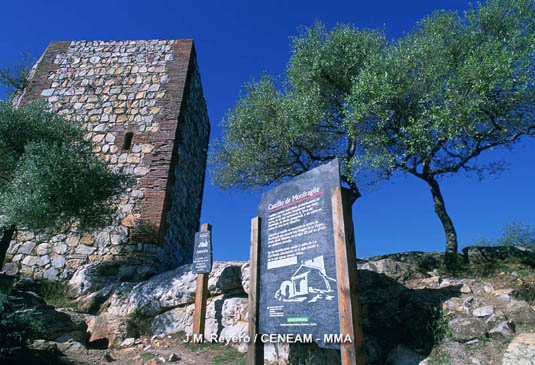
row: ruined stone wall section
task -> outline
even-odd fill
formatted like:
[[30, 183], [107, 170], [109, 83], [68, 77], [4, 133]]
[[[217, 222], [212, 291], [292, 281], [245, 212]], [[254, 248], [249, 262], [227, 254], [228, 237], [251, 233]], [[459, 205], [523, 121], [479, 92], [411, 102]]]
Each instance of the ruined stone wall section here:
[[[34, 70], [33, 77], [18, 104], [22, 105], [35, 101], [44, 101], [49, 109], [81, 124], [86, 131], [85, 138], [94, 142], [93, 151], [113, 169], [131, 175], [133, 183], [116, 201], [118, 209], [112, 225], [92, 234], [84, 234], [71, 230], [50, 237], [20, 231], [8, 252], [23, 274], [52, 279], [69, 277], [82, 264], [100, 261], [127, 260], [131, 263], [154, 267], [158, 270], [174, 267], [188, 260], [193, 240], [188, 241], [193, 225], [197, 229], [201, 203], [209, 125], [197, 68], [191, 65], [190, 57], [194, 54], [192, 40], [85, 42], [52, 42]], [[182, 105], [185, 99], [203, 104], [198, 106]], [[124, 144], [129, 132], [133, 138], [129, 146]], [[173, 199], [188, 200], [188, 204], [175, 203]], [[185, 95], [186, 79], [192, 80]], [[195, 117], [179, 113], [200, 113]], [[179, 184], [201, 184], [194, 187]], [[188, 79], [188, 70], [194, 75]], [[185, 213], [181, 207], [190, 209]]]

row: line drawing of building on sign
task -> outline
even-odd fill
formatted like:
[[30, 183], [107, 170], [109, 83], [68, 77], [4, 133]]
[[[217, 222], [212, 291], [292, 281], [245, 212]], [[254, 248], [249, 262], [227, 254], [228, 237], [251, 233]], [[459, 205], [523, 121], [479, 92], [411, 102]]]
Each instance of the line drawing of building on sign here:
[[335, 296], [327, 294], [333, 292], [336, 287], [336, 279], [327, 276], [325, 268], [323, 256], [319, 256], [314, 259], [303, 261], [296, 271], [291, 275], [290, 280], [283, 281], [274, 296], [276, 300], [287, 302], [302, 302], [308, 299], [308, 302], [315, 302], [321, 299], [326, 300], [332, 300]]

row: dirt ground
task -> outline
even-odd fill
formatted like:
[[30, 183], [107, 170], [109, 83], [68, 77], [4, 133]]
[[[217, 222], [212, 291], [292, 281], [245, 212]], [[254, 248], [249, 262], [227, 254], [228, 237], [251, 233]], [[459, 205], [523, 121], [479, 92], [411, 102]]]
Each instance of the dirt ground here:
[[144, 364], [151, 365], [167, 363], [172, 364], [232, 364], [236, 365], [245, 364], [246, 354], [237, 351], [229, 346], [213, 343], [195, 344], [186, 342], [186, 337], [182, 334], [173, 334], [162, 337], [141, 337], [135, 340], [135, 344], [125, 347], [106, 349], [91, 349], [85, 350], [75, 349], [65, 352], [66, 358], [64, 359], [66, 363], [83, 365], [96, 364], [139, 365]]

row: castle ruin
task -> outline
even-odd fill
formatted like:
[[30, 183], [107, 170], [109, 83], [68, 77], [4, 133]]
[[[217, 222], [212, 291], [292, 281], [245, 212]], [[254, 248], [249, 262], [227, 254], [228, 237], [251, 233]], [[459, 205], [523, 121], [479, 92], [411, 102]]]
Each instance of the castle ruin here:
[[7, 253], [23, 275], [42, 277], [53, 280], [69, 278], [83, 264], [95, 262], [124, 262], [151, 268], [158, 272], [170, 269], [191, 261], [194, 235], [199, 226], [210, 127], [194, 47], [192, 40], [148, 40], [144, 41], [92, 41], [52, 42], [31, 71], [29, 84], [17, 101], [18, 106], [34, 102], [44, 102], [51, 111], [81, 123], [86, 131], [85, 137], [94, 143], [93, 151], [113, 169], [120, 169], [132, 177], [133, 182], [117, 201], [118, 209], [112, 225], [92, 233], [79, 233], [75, 228], [50, 236], [19, 230]]

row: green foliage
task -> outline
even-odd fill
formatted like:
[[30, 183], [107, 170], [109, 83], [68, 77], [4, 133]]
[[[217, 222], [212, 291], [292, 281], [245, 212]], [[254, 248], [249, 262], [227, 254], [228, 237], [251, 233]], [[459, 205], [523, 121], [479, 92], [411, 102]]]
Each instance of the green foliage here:
[[12, 352], [18, 348], [24, 347], [34, 336], [39, 330], [31, 319], [29, 313], [15, 313], [15, 307], [9, 300], [7, 295], [1, 292], [0, 293], [0, 360], [9, 358]]
[[220, 354], [216, 354], [213, 359], [212, 364], [215, 365], [231, 364], [240, 365], [245, 365], [245, 354], [240, 353], [232, 348], [227, 348], [226, 351]]
[[110, 171], [91, 152], [91, 143], [84, 140], [80, 126], [46, 110], [42, 105], [35, 104], [16, 109], [9, 104], [0, 102], [0, 152], [2, 156], [0, 163], [0, 212], [4, 215], [4, 225], [16, 225], [22, 228], [41, 231], [55, 231], [76, 223], [80, 230], [88, 230], [102, 226], [108, 223], [114, 207], [110, 200], [122, 191], [126, 178], [122, 175]]
[[24, 52], [21, 56], [21, 61], [18, 65], [11, 67], [0, 67], [0, 85], [4, 86], [7, 90], [8, 95], [9, 99], [18, 93], [22, 92], [27, 85], [29, 81], [29, 77], [30, 71], [34, 63], [34, 59], [29, 52]]
[[535, 228], [527, 224], [516, 222], [514, 222], [506, 225], [502, 234], [496, 241], [496, 245], [503, 246], [520, 246], [531, 247], [535, 248]]
[[68, 286], [67, 283], [59, 281], [50, 281], [45, 279], [41, 279], [38, 281], [39, 287], [39, 294], [42, 296], [46, 303], [55, 307], [66, 308], [77, 308], [77, 303], [69, 299], [67, 294], [68, 290]]
[[500, 147], [511, 148], [525, 136], [535, 134], [535, 0], [489, 0], [460, 15], [456, 12], [438, 11], [419, 22], [414, 30], [396, 42], [387, 44], [383, 33], [340, 25], [328, 32], [319, 22], [292, 40], [292, 53], [282, 80], [267, 75], [245, 85], [245, 92], [223, 120], [224, 135], [210, 149], [213, 184], [226, 189], [237, 187], [246, 189], [278, 183], [335, 158], [340, 159], [342, 180], [350, 186], [355, 200], [361, 195], [359, 186], [388, 178], [397, 172], [409, 173], [427, 182], [432, 192], [435, 210], [446, 232], [446, 265], [453, 270], [457, 249], [457, 236], [440, 191], [438, 178], [461, 172], [474, 173], [480, 178], [500, 172], [504, 167], [503, 161], [496, 160], [482, 166], [476, 158], [485, 151]]
[[360, 75], [353, 85], [351, 107], [355, 128], [353, 132], [365, 146], [366, 155], [355, 156], [354, 165], [370, 165], [384, 169], [389, 173], [404, 171], [424, 179], [457, 172], [461, 170], [483, 176], [499, 171], [504, 165], [498, 161], [482, 167], [474, 159], [483, 151], [499, 146], [511, 147], [523, 135], [535, 133], [534, 110], [535, 90], [534, 86], [535, 68], [533, 44], [535, 40], [535, 5], [533, 0], [490, 0], [486, 4], [471, 9], [463, 17], [454, 12], [437, 12], [421, 21], [414, 31], [393, 45]]
[[221, 140], [213, 143], [210, 159], [214, 165], [213, 182], [223, 188], [252, 188], [282, 181], [306, 171], [326, 161], [339, 158], [343, 167], [342, 177], [351, 187], [355, 195], [359, 194], [354, 178], [354, 172], [348, 169], [348, 163], [357, 152], [357, 142], [348, 131], [349, 123], [347, 110], [352, 82], [366, 66], [371, 58], [377, 56], [385, 44], [384, 36], [379, 32], [357, 29], [341, 25], [328, 32], [321, 23], [316, 23], [312, 28], [304, 29], [301, 35], [293, 39], [292, 54], [287, 67], [282, 89], [278, 91], [276, 78], [265, 75], [258, 81], [254, 81], [245, 85], [245, 92], [223, 120], [224, 134]]
[[532, 305], [535, 305], [535, 284], [524, 283], [524, 284], [516, 287], [514, 293], [513, 291], [513, 296], [518, 300], [522, 300], [527, 302]]
[[156, 357], [156, 355], [154, 355], [154, 354], [150, 352], [145, 352], [147, 353], [143, 353], [139, 355], [141, 359], [146, 360], [150, 360]]
[[525, 223], [517, 222], [513, 222], [505, 225], [500, 237], [496, 240], [492, 240], [482, 237], [474, 241], [472, 245], [477, 246], [522, 246], [535, 248], [535, 227]]

